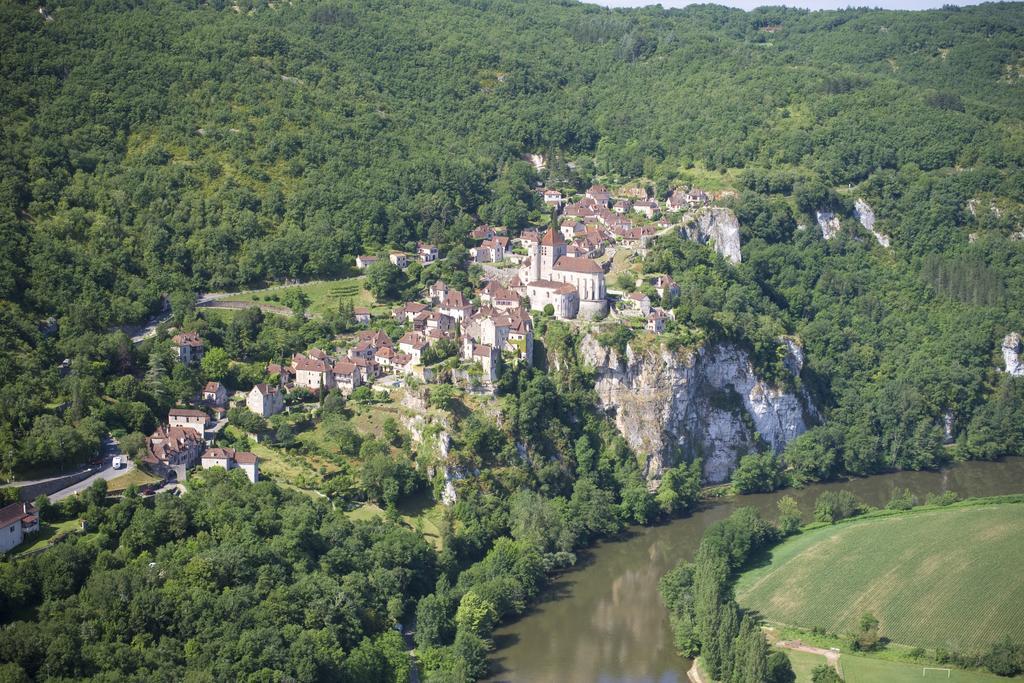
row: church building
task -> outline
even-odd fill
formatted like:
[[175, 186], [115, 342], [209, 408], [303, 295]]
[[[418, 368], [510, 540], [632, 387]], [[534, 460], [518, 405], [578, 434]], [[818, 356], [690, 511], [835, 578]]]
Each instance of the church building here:
[[529, 297], [532, 310], [543, 310], [548, 303], [553, 306], [556, 317], [568, 319], [579, 317], [590, 319], [607, 313], [608, 308], [605, 284], [605, 275], [601, 266], [591, 258], [567, 256], [567, 244], [560, 230], [549, 229], [537, 243], [530, 245], [530, 257], [524, 262], [519, 274], [525, 294]]

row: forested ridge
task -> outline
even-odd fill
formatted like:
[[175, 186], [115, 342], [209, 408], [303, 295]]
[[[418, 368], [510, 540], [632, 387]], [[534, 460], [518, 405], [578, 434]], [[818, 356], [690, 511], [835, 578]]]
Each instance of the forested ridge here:
[[[464, 262], [470, 229], [481, 221], [519, 231], [551, 220], [535, 190], [539, 183], [579, 192], [596, 180], [613, 186], [637, 179], [663, 200], [678, 185], [736, 192], [723, 200], [741, 224], [743, 263], [731, 264], [706, 247], [672, 235], [659, 239], [643, 266], [650, 273], [670, 273], [680, 286], [673, 343], [685, 346], [727, 340], [744, 346], [768, 380], [800, 383], [820, 405], [822, 422], [789, 445], [782, 465], [763, 456], [743, 461], [737, 491], [900, 468], [933, 468], [955, 458], [998, 458], [1024, 449], [1024, 380], [1001, 373], [1000, 340], [1024, 327], [1024, 38], [1024, 4], [1004, 3], [923, 12], [762, 10], [744, 12], [713, 5], [625, 10], [543, 1], [157, 2], [0, 3], [0, 468], [6, 477], [88, 460], [106, 432], [146, 432], [210, 378], [244, 390], [264, 379], [266, 363], [354, 330], [337, 319], [284, 318], [249, 309], [228, 319], [206, 318], [192, 307], [195, 293], [353, 275], [355, 256], [432, 241], [446, 257], [400, 282], [411, 293], [438, 278], [469, 292]], [[453, 418], [453, 451], [480, 474], [451, 511], [439, 553], [390, 517], [379, 524], [351, 523], [327, 503], [211, 471], [182, 499], [104, 501], [101, 490], [58, 511], [90, 520], [91, 532], [26, 562], [0, 564], [4, 676], [268, 679], [402, 680], [408, 661], [392, 624], [418, 615], [417, 654], [430, 681], [482, 677], [490, 632], [499, 620], [524, 612], [549, 572], [574, 562], [573, 552], [623, 527], [691, 510], [699, 491], [700, 463], [667, 469], [658, 493], [648, 492], [635, 456], [595, 405], [591, 372], [576, 360], [573, 328], [538, 316], [536, 333], [553, 371], [509, 370], [497, 388], [501, 421], [484, 412]], [[402, 435], [358, 435], [339, 406], [326, 399], [321, 407], [345, 458], [384, 463], [396, 495], [427, 486]], [[169, 300], [175, 324], [198, 330], [226, 368], [220, 375], [170, 362], [165, 330], [138, 346], [121, 330], [160, 311]], [[854, 200], [867, 199], [892, 247], [883, 247], [852, 218]], [[781, 335], [801, 340], [807, 362], [796, 380], [782, 372]], [[344, 502], [375, 489], [344, 470], [323, 493]], [[814, 222], [819, 209], [840, 215], [844, 229], [827, 242]], [[197, 615], [224, 608], [224, 624], [190, 624]], [[225, 643], [268, 642], [261, 656]], [[522, 156], [543, 153], [549, 165], [537, 172]], [[124, 629], [101, 619], [114, 611], [127, 615]], [[439, 391], [438, 405], [459, 405]]]
[[[1021, 240], [1006, 239], [1020, 226], [1023, 191], [1021, 4], [999, 4], [926, 12], [760, 10], [749, 13], [714, 6], [610, 11], [573, 2], [305, 3], [233, 6], [180, 3], [69, 3], [44, 8], [18, 3], [3, 4], [2, 267], [1, 442], [11, 448], [46, 408], [69, 395], [52, 368], [63, 358], [81, 358], [100, 377], [125, 365], [125, 340], [105, 333], [160, 309], [162, 295], [233, 288], [281, 279], [348, 275], [356, 254], [427, 238], [447, 249], [460, 247], [477, 219], [520, 229], [543, 214], [531, 189], [536, 176], [519, 156], [536, 150], [551, 158], [549, 180], [582, 187], [596, 174], [614, 181], [644, 176], [660, 195], [692, 178], [742, 190], [736, 206], [745, 232], [744, 295], [730, 298], [725, 287], [702, 299], [712, 312], [752, 311], [804, 339], [828, 404], [844, 404], [843, 393], [920, 363], [927, 374], [969, 373], [942, 403], [915, 412], [933, 419], [946, 407], [965, 425], [984, 394], [989, 355], [1004, 331], [1020, 328]], [[854, 194], [868, 197], [893, 243], [891, 254], [849, 238], [829, 244], [793, 229], [822, 207], [848, 213]], [[60, 332], [44, 340], [36, 324], [53, 315]]]

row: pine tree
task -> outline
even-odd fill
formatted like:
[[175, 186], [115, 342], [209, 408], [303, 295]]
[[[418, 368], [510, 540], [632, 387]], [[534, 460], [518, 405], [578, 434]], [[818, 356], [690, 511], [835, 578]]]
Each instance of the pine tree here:
[[740, 619], [737, 606], [734, 601], [730, 600], [721, 605], [720, 610], [721, 615], [719, 629], [716, 635], [719, 645], [721, 662], [719, 679], [726, 682], [734, 680], [735, 662], [737, 647], [737, 638], [739, 631]]
[[735, 641], [733, 674], [731, 680], [735, 683], [761, 683], [766, 680], [767, 672], [767, 644], [764, 637], [756, 623], [750, 616], [744, 615], [740, 624], [739, 633]]
[[160, 407], [170, 406], [171, 402], [168, 384], [168, 373], [164, 361], [163, 347], [156, 347], [150, 352], [148, 367], [145, 377], [145, 381], [147, 388], [156, 401]]

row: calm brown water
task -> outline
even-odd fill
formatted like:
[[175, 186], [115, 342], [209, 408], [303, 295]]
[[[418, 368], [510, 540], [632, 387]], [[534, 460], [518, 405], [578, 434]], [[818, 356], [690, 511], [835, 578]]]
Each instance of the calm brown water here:
[[626, 539], [602, 544], [580, 557], [580, 567], [555, 579], [544, 601], [524, 617], [497, 630], [491, 661], [493, 681], [635, 683], [684, 683], [689, 662], [674, 653], [667, 615], [656, 590], [659, 578], [681, 560], [692, 558], [705, 528], [726, 517], [738, 506], [755, 506], [768, 518], [774, 518], [776, 501], [785, 494], [796, 498], [806, 518], [810, 516], [815, 498], [825, 490], [847, 489], [869, 505], [884, 506], [896, 488], [909, 488], [922, 499], [927, 493], [954, 490], [962, 496], [985, 496], [1024, 492], [1024, 457], [996, 463], [971, 462], [940, 472], [904, 472], [769, 494], [746, 496], [711, 506], [689, 517], [657, 528], [636, 528]]

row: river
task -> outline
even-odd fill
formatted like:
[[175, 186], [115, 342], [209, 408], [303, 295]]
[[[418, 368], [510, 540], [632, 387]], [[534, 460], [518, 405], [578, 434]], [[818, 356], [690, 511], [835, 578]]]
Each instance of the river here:
[[774, 519], [776, 501], [785, 494], [795, 497], [806, 519], [811, 515], [815, 498], [825, 490], [847, 489], [869, 505], [884, 506], [897, 488], [910, 488], [922, 501], [927, 493], [951, 490], [966, 498], [1024, 492], [1024, 458], [1012, 458], [1002, 462], [968, 462], [940, 472], [903, 472], [760, 495], [743, 496], [706, 506], [691, 516], [657, 527], [631, 529], [623, 539], [607, 542], [581, 554], [577, 568], [554, 579], [540, 602], [521, 619], [497, 628], [491, 661], [492, 681], [513, 682], [684, 683], [689, 662], [675, 654], [666, 612], [656, 591], [659, 578], [679, 561], [692, 558], [705, 529], [741, 506], [755, 506], [767, 517]]

